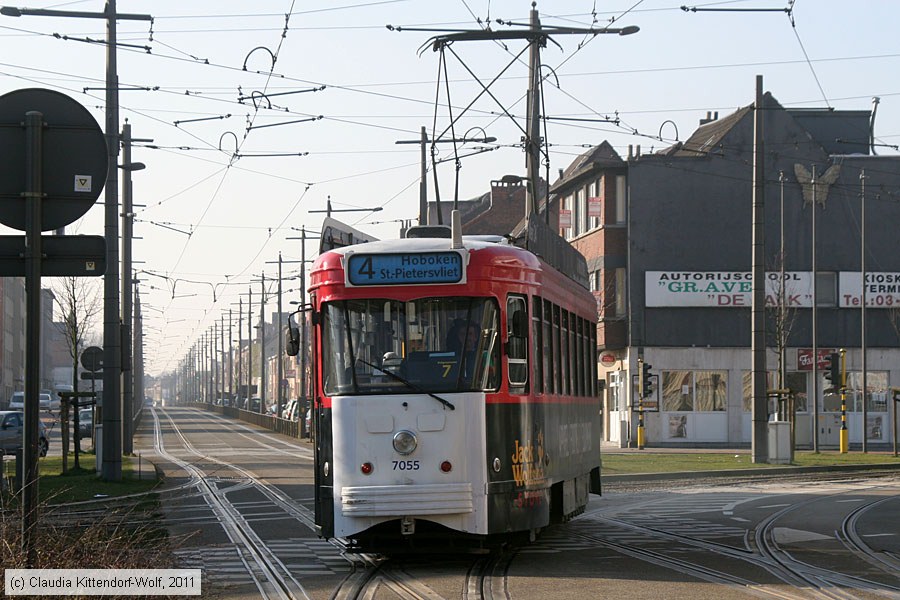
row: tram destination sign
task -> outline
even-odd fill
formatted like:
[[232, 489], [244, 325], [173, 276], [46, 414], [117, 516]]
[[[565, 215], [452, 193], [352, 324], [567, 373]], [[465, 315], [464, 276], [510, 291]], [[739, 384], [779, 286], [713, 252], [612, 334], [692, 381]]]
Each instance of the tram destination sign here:
[[455, 251], [439, 251], [435, 252], [418, 252], [383, 254], [356, 253], [349, 256], [346, 266], [347, 284], [353, 286], [421, 284], [440, 284], [463, 283], [465, 274], [462, 253]]

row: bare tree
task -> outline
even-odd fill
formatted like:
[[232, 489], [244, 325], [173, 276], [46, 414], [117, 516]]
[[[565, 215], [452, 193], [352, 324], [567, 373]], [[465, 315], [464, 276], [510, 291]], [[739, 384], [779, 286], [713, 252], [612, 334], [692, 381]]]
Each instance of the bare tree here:
[[[51, 288], [55, 295], [56, 303], [62, 318], [58, 325], [65, 341], [72, 363], [72, 387], [74, 392], [78, 393], [78, 368], [79, 358], [89, 332], [94, 327], [96, 319], [102, 310], [99, 288], [86, 278], [68, 277], [56, 278]], [[62, 440], [62, 473], [68, 472], [69, 434], [69, 402], [60, 402], [60, 416]]]
[[[767, 295], [767, 309], [774, 327], [769, 333], [771, 347], [774, 347], [778, 357], [778, 388], [783, 389], [786, 385], [786, 350], [788, 346], [791, 331], [797, 316], [797, 310], [791, 306], [791, 290], [788, 286], [786, 277], [780, 275], [778, 279], [770, 289], [772, 293]], [[772, 268], [767, 271], [768, 273], [783, 273], [784, 257], [779, 253]]]

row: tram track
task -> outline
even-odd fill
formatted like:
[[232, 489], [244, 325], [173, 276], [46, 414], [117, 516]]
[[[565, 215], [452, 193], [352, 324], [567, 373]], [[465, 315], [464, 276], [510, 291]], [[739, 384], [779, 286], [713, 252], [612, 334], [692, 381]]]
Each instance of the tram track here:
[[[212, 479], [217, 482], [229, 481], [228, 489], [202, 490], [204, 498], [212, 493], [217, 503], [226, 504], [232, 508], [226, 518], [226, 523], [237, 523], [241, 531], [252, 532], [252, 529], [240, 513], [227, 499], [227, 495], [239, 491], [251, 490], [261, 495], [272, 508], [271, 513], [254, 513], [253, 522], [282, 519], [286, 516], [295, 520], [311, 531], [316, 530], [312, 511], [294, 501], [276, 487], [266, 483], [250, 470], [199, 450], [186, 437], [170, 415], [166, 414], [169, 425], [185, 450], [199, 459], [237, 474], [228, 478], [220, 474], [211, 478], [197, 467], [174, 457], [165, 457], [181, 467], [182, 463], [194, 467], [186, 470], [192, 478], [188, 486], [195, 486], [202, 478], [208, 487]], [[385, 585], [403, 597], [403, 589], [416, 589], [416, 582], [393, 569], [387, 569], [377, 575], [379, 567], [384, 559], [373, 555], [348, 553], [345, 540], [334, 539], [327, 541], [345, 561], [350, 571], [339, 586], [333, 597], [340, 598], [372, 597], [371, 591]], [[286, 595], [263, 595], [264, 598], [309, 598], [301, 584], [290, 575], [290, 571], [264, 541], [254, 534], [249, 540], [232, 532], [228, 537], [234, 542], [248, 545], [254, 560], [269, 566], [263, 569], [264, 578], [253, 573], [253, 563], [245, 560], [248, 572], [258, 588], [265, 578], [274, 577], [275, 583], [282, 591], [293, 592]], [[268, 451], [274, 451], [296, 458], [288, 449], [263, 442], [259, 438], [271, 437], [245, 426], [237, 425], [251, 434], [241, 436], [257, 445], [261, 445]], [[220, 421], [232, 428], [236, 427], [234, 421], [219, 417]], [[207, 413], [200, 411], [189, 411], [197, 416], [208, 417]], [[217, 511], [210, 520], [221, 520], [221, 511]], [[196, 518], [188, 518], [187, 522], [197, 524]], [[155, 430], [158, 437], [161, 428], [157, 424]]]
[[885, 552], [876, 552], [862, 539], [857, 530], [857, 524], [862, 515], [874, 508], [889, 501], [897, 500], [895, 496], [886, 498], [858, 507], [844, 519], [837, 535], [839, 540], [852, 552], [861, 559], [889, 574], [897, 575], [900, 571], [900, 559]]
[[[822, 501], [823, 497], [815, 497], [795, 503], [767, 517], [756, 527], [754, 539], [758, 553], [772, 561], [781, 571], [787, 581], [796, 577], [796, 585], [811, 586], [817, 590], [821, 597], [837, 600], [855, 599], [854, 591], [865, 591], [900, 599], [900, 586], [890, 584], [858, 575], [836, 572], [829, 566], [820, 566], [798, 558], [791, 552], [781, 547], [775, 536], [776, 523], [796, 511], [808, 510], [812, 504]], [[882, 502], [877, 501], [865, 504], [842, 518], [840, 529], [835, 532], [835, 539], [854, 556], [867, 564], [880, 563], [881, 559], [864, 543], [855, 531], [856, 516]], [[894, 487], [895, 484], [868, 485], [841, 491], [823, 499], [831, 499], [862, 490], [871, 491], [886, 487]], [[897, 579], [896, 570], [888, 573]]]
[[[159, 417], [155, 409], [151, 411], [154, 421], [154, 449], [160, 457], [176, 465], [189, 475], [191, 483], [197, 487], [230, 541], [239, 551], [239, 555], [249, 577], [264, 599], [280, 599], [311, 598], [285, 565], [261, 538], [254, 531], [243, 515], [227, 498], [228, 490], [218, 488], [199, 467], [175, 456], [165, 449]], [[234, 469], [251, 481], [259, 482], [257, 478], [241, 467], [208, 456], [196, 450], [169, 414], [166, 416], [172, 429], [188, 452], [222, 466]], [[291, 514], [307, 527], [311, 522], [310, 516], [296, 507], [292, 507]], [[269, 490], [268, 497], [286, 505], [285, 501]]]
[[[784, 600], [844, 600], [867, 597], [900, 598], [900, 588], [882, 580], [865, 577], [858, 564], [841, 573], [818, 565], [814, 553], [795, 552], [782, 532], [790, 528], [789, 516], [792, 510], [809, 511], [810, 503], [865, 492], [897, 483], [816, 482], [822, 487], [812, 499], [790, 499], [791, 505], [755, 522], [716, 537], [714, 530], [702, 531], [704, 520], [684, 519], [692, 511], [667, 510], [658, 513], [672, 516], [654, 526], [645, 518], [655, 510], [651, 503], [588, 512], [569, 524], [565, 535], [634, 559], [722, 587], [723, 592]], [[289, 518], [312, 530], [313, 512], [249, 469], [194, 445], [170, 413], [165, 415], [167, 436], [171, 430], [179, 442], [178, 458], [161, 446], [173, 464], [185, 469], [192, 481], [179, 486], [181, 494], [201, 495], [214, 514], [204, 523], [221, 522], [232, 544], [240, 549], [249, 576], [263, 598], [311, 598], [270, 544], [252, 531], [262, 523]], [[345, 562], [346, 570], [332, 571], [339, 577], [330, 597], [335, 600], [390, 598], [438, 600], [461, 596], [466, 600], [510, 599], [510, 569], [519, 553], [515, 549], [499, 554], [473, 557], [450, 554], [424, 559], [347, 553], [341, 540], [328, 540]], [[835, 539], [830, 542], [872, 568], [896, 577], [896, 556], [871, 550], [856, 528], [867, 512], [887, 502], [887, 498], [852, 507], [851, 513], [837, 507]], [[755, 490], [751, 493], [733, 492], [712, 510], [728, 516], [736, 507], [751, 501], [779, 502], [779, 493]], [[264, 453], [291, 454], [281, 440], [247, 434], [246, 439], [264, 444]], [[456, 593], [448, 593], [444, 579], [449, 572], [456, 579]], [[160, 417], [154, 413], [155, 433], [161, 444], [162, 432]], [[228, 451], [252, 457], [256, 451], [252, 447], [246, 452], [234, 448]], [[696, 535], [692, 535], [685, 523], [699, 523]], [[245, 493], [242, 503], [236, 503], [234, 494]], [[197, 524], [197, 518], [186, 517], [184, 524]], [[197, 410], [197, 418], [207, 414]]]
[[[759, 597], [787, 600], [798, 600], [810, 598], [808, 595], [773, 589], [767, 584], [734, 574], [720, 568], [714, 568], [680, 557], [686, 545], [692, 551], [701, 550], [712, 556], [750, 562], [765, 569], [769, 566], [767, 562], [754, 557], [750, 551], [740, 551], [731, 546], [717, 544], [701, 539], [629, 523], [623, 520], [600, 517], [590, 517], [587, 519], [609, 526], [618, 527], [626, 533], [606, 529], [594, 533], [572, 532], [573, 536], [591, 543], [611, 549], [622, 554], [721, 586], [750, 593]], [[652, 548], [651, 544], [660, 540], [682, 543], [683, 547], [674, 546], [663, 550]], [[632, 541], [635, 533], [641, 534], [647, 538], [642, 542]], [[616, 541], [616, 538], [624, 539], [629, 541]]]
[[510, 599], [509, 584], [509, 569], [516, 555], [515, 551], [507, 550], [495, 555], [480, 557], [475, 560], [467, 572], [463, 598], [467, 600], [491, 600]]
[[[795, 511], [808, 511], [813, 503], [841, 497], [847, 494], [893, 487], [897, 484], [860, 485], [845, 482], [842, 489], [836, 493], [797, 501], [765, 518], [749, 531], [747, 548], [712, 541], [703, 537], [666, 530], [664, 526], [657, 527], [631, 522], [624, 511], [614, 511], [616, 516], [605, 516], [601, 510], [581, 518], [609, 527], [602, 534], [588, 535], [578, 531], [574, 535], [631, 556], [721, 585], [734, 586], [756, 595], [780, 598], [817, 598], [835, 600], [858, 598], [857, 593], [862, 592], [893, 598], [900, 598], [900, 587], [887, 582], [882, 577], [877, 580], [857, 574], [837, 572], [829, 566], [819, 566], [800, 559], [778, 543], [776, 532], [782, 520]], [[865, 504], [843, 517], [836, 539], [857, 558], [877, 567], [890, 578], [896, 579], [898, 570], [893, 555], [871, 551], [856, 531], [856, 522], [865, 512], [887, 501], [890, 497]], [[697, 551], [731, 560], [739, 560], [761, 569], [794, 588], [790, 591], [776, 590], [770, 585], [741, 576], [737, 577], [723, 569], [698, 564], [701, 556]], [[652, 548], [653, 540], [685, 545], [698, 558], [686, 559], [676, 547]], [[643, 540], [635, 542], [635, 536], [644, 536]]]

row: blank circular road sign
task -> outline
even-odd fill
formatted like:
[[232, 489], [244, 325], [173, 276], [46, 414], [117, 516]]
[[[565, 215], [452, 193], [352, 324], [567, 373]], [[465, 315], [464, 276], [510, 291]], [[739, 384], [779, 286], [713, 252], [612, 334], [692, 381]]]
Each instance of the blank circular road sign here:
[[37, 88], [15, 90], [0, 96], [0, 212], [0, 223], [17, 230], [26, 230], [26, 201], [22, 194], [26, 188], [25, 115], [30, 111], [40, 111], [44, 125], [42, 140], [42, 208], [41, 231], [58, 229], [73, 222], [85, 214], [97, 199], [106, 181], [108, 165], [107, 144], [102, 130], [88, 110], [72, 98], [56, 91]]
[[80, 360], [82, 367], [89, 371], [94, 372], [102, 370], [103, 366], [103, 351], [100, 347], [94, 346], [83, 349]]

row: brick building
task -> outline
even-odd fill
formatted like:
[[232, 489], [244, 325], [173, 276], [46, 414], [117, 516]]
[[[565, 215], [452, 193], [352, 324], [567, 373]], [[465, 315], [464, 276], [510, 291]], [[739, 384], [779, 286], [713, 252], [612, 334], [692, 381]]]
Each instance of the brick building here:
[[[600, 308], [598, 327], [602, 377], [607, 380], [605, 438], [624, 444], [635, 437], [637, 396], [634, 387], [638, 356], [642, 356], [659, 379], [656, 391], [645, 401], [648, 444], [745, 446], [751, 443], [750, 380], [750, 286], [752, 222], [753, 105], [719, 119], [709, 114], [688, 140], [651, 155], [636, 151], [623, 158], [605, 141], [577, 158], [550, 189], [559, 197], [562, 232], [585, 257]], [[837, 447], [840, 421], [840, 398], [821, 370], [812, 371], [830, 352], [846, 348], [849, 438], [851, 446], [887, 444], [892, 439], [890, 387], [900, 385], [900, 311], [900, 263], [894, 230], [886, 225], [900, 220], [900, 157], [870, 154], [871, 118], [869, 111], [803, 110], [786, 109], [767, 93], [764, 116], [765, 212], [767, 288], [767, 332], [769, 388], [789, 387], [797, 394], [796, 441], [799, 446]], [[777, 321], [785, 323], [784, 381], [779, 381], [779, 345], [773, 334]], [[862, 311], [861, 239], [865, 228], [866, 310]], [[863, 372], [862, 333], [863, 311], [865, 315], [866, 364]], [[791, 300], [784, 311], [775, 308], [781, 295]], [[862, 381], [865, 376], [867, 404], [863, 420]], [[812, 229], [812, 202], [817, 206], [815, 235]], [[817, 187], [810, 181], [815, 170]]]

